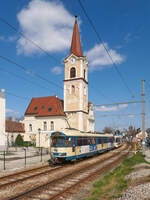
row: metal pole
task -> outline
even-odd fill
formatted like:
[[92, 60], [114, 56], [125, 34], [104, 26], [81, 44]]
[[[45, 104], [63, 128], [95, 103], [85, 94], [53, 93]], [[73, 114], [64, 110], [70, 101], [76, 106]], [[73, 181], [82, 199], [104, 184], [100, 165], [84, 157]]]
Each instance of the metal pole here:
[[40, 152], [40, 128], [39, 130], [39, 154]]
[[42, 147], [40, 148], [41, 150], [41, 160], [40, 160], [42, 163]]
[[26, 165], [26, 148], [24, 149], [25, 151], [25, 167]]
[[142, 80], [142, 151], [144, 155], [145, 153], [145, 80]]
[[4, 164], [3, 169], [6, 170], [5, 161], [5, 150], [3, 154], [4, 162], [3, 161]]

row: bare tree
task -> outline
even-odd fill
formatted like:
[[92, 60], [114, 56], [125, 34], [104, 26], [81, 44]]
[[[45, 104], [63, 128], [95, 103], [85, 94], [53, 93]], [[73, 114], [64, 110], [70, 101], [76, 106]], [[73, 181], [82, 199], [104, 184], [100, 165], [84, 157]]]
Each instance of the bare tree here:
[[104, 127], [103, 132], [106, 133], [113, 133], [113, 128], [111, 127]]

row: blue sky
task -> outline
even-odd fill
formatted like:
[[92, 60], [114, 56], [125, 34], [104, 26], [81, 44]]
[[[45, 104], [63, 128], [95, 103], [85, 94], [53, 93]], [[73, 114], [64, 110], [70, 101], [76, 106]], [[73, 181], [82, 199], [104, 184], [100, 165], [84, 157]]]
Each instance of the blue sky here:
[[[70, 46], [74, 21], [74, 14], [78, 15], [80, 27], [80, 32], [82, 43], [82, 50], [89, 60], [89, 72], [88, 76], [89, 84], [89, 101], [96, 105], [118, 102], [141, 100], [142, 79], [146, 80], [145, 84], [146, 94], [146, 127], [150, 127], [150, 117], [149, 119], [150, 101], [150, 82], [149, 78], [150, 70], [150, 60], [149, 58], [150, 42], [149, 38], [150, 34], [150, 0], [131, 0], [102, 0], [100, 1], [82, 0], [83, 3], [98, 32], [102, 38], [118, 68], [128, 85], [134, 95], [133, 98], [123, 83], [111, 62], [102, 45], [97, 38], [77, 0], [65, 0], [61, 1], [43, 0], [1, 0], [0, 13], [0, 18], [4, 19], [45, 50], [49, 56], [34, 45], [15, 32], [7, 25], [0, 20], [0, 56], [6, 57], [25, 67], [26, 71], [0, 58], [0, 88], [6, 89], [7, 107], [7, 115], [14, 115], [18, 117], [23, 115], [32, 97], [36, 97], [56, 95], [63, 99], [63, 81], [64, 77], [63, 70], [64, 70], [63, 59], [68, 55]], [[95, 111], [95, 116], [96, 122], [95, 126], [96, 130], [101, 130], [106, 126], [112, 126], [116, 128], [127, 128], [131, 123], [137, 127], [141, 127], [141, 114], [142, 109], [141, 104], [132, 104], [134, 105], [108, 106], [104, 106]], [[33, 72], [42, 76], [48, 81], [40, 80]], [[24, 98], [21, 99], [9, 94], [11, 93]], [[52, 82], [61, 87], [56, 87]]]

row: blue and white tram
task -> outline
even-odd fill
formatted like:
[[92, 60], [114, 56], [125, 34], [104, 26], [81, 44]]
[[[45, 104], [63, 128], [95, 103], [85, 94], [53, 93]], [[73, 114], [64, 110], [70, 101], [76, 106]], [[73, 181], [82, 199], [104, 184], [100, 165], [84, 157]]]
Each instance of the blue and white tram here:
[[122, 136], [121, 135], [117, 135], [115, 136], [114, 137], [114, 147], [117, 148], [121, 146], [123, 142], [122, 140]]
[[61, 162], [69, 160], [76, 160], [80, 158], [85, 157], [91, 156], [95, 154], [110, 150], [114, 148], [114, 139], [113, 134], [98, 134], [84, 133], [77, 130], [71, 129], [65, 129], [62, 131], [56, 131], [51, 134], [51, 146], [50, 150], [52, 159], [56, 162]]

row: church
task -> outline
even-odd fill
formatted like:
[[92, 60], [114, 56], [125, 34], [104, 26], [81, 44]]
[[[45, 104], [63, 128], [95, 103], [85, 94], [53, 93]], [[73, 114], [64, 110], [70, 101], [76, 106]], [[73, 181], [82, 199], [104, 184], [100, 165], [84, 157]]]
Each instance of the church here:
[[49, 145], [48, 140], [50, 132], [55, 130], [59, 130], [67, 128], [73, 129], [77, 129], [84, 133], [89, 132], [94, 132], [94, 113], [93, 104], [90, 102], [88, 102], [88, 62], [87, 58], [83, 55], [81, 45], [79, 30], [77, 20], [76, 16], [73, 31], [71, 46], [69, 55], [64, 59], [64, 100], [60, 99], [56, 96], [41, 97], [37, 98], [33, 98], [29, 104], [25, 113], [23, 122], [25, 126], [24, 140], [27, 141], [35, 142], [37, 146], [45, 147]]

